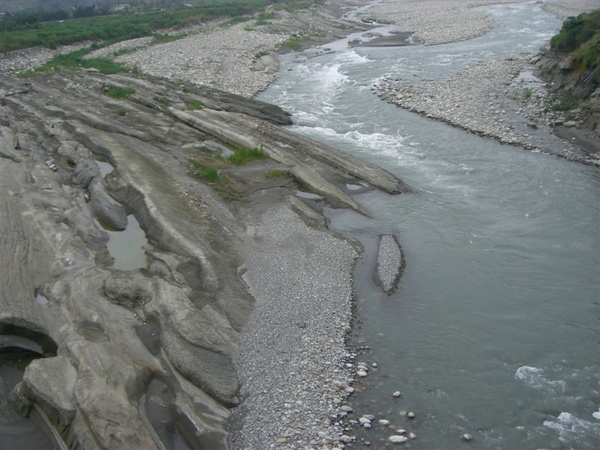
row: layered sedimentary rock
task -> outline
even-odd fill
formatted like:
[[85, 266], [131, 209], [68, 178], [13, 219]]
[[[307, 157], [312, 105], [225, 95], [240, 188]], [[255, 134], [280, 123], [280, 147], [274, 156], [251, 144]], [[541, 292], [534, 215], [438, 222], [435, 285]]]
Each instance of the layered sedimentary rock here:
[[[10, 401], [24, 413], [32, 411], [46, 416], [51, 427], [70, 448], [171, 448], [177, 433], [193, 448], [227, 448], [226, 425], [232, 407], [239, 404], [239, 381], [232, 359], [239, 351], [239, 335], [251, 313], [254, 301], [239, 273], [242, 263], [237, 247], [259, 235], [248, 234], [247, 224], [276, 204], [289, 205], [286, 199], [302, 185], [302, 189], [319, 193], [326, 201], [367, 213], [344, 192], [345, 183], [359, 181], [396, 193], [408, 189], [386, 172], [307, 139], [294, 137], [276, 124], [289, 123], [289, 116], [274, 106], [207, 89], [193, 91], [163, 82], [122, 75], [105, 77], [91, 71], [71, 76], [60, 75], [26, 81], [5, 77], [0, 80], [0, 180], [2, 269], [0, 273], [0, 333], [9, 346], [27, 341], [43, 357], [30, 364]], [[133, 213], [147, 237], [144, 267], [117, 270], [107, 249], [108, 229], [125, 229]], [[239, 167], [223, 160], [205, 140], [233, 151], [242, 147], [262, 148], [271, 158]], [[216, 165], [217, 181], [203, 180], [199, 166]], [[292, 204], [302, 217], [320, 216], [296, 199]], [[110, 87], [128, 88], [128, 95], [118, 98], [107, 95]], [[115, 169], [104, 176], [98, 165], [108, 163]], [[185, 107], [193, 100], [204, 107], [197, 111]]]

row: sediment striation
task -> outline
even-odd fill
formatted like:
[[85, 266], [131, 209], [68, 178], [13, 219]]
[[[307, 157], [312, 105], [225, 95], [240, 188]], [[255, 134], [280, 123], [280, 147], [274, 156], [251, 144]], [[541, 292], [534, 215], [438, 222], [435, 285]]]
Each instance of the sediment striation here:
[[[298, 371], [299, 392], [284, 395], [300, 411], [308, 407], [320, 425], [301, 439], [312, 442], [325, 432], [329, 443], [337, 436], [327, 417], [345, 394], [333, 382], [345, 380], [342, 361], [347, 355], [344, 343], [351, 308], [351, 268], [358, 253], [349, 243], [327, 231], [319, 211], [324, 202], [369, 214], [347, 194], [345, 184], [359, 182], [399, 194], [408, 188], [387, 172], [280, 128], [290, 117], [277, 107], [213, 89], [189, 87], [132, 75], [102, 76], [92, 70], [72, 75], [56, 75], [24, 80], [4, 76], [0, 81], [0, 178], [2, 269], [0, 276], [0, 331], [10, 347], [25, 338], [36, 348], [47, 345], [42, 358], [29, 365], [11, 400], [23, 412], [35, 405], [70, 448], [168, 448], [173, 438], [165, 429], [175, 430], [194, 448], [228, 448], [227, 425], [232, 408], [240, 404], [240, 373], [246, 381], [242, 395], [259, 395], [262, 388], [249, 380], [259, 375], [273, 389], [287, 381], [280, 378], [271, 357], [261, 363], [250, 353], [262, 351], [259, 342], [295, 328], [306, 349], [286, 356], [286, 364], [311, 366], [310, 372]], [[117, 270], [107, 249], [108, 233], [102, 228], [125, 229], [132, 213], [147, 235], [145, 267]], [[233, 152], [241, 147], [261, 149], [270, 157], [236, 167], [214, 149], [223, 148]], [[262, 325], [274, 300], [299, 309], [297, 315]], [[286, 435], [247, 434], [256, 424], [243, 427], [244, 442], [273, 441]], [[210, 181], [202, 178], [202, 167], [214, 166], [218, 179]], [[317, 194], [319, 201], [294, 198], [299, 189]], [[98, 161], [113, 165], [113, 171], [103, 177]], [[116, 98], [106, 95], [117, 86], [128, 95]], [[310, 272], [302, 272], [309, 258], [317, 258]], [[328, 391], [329, 401], [322, 405], [318, 399]], [[300, 413], [289, 413], [289, 428]], [[252, 338], [240, 340], [240, 333], [253, 334]]]

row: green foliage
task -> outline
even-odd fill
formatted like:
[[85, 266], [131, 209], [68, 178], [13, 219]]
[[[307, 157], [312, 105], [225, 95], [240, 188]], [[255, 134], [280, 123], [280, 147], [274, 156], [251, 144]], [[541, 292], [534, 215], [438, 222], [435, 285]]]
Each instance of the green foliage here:
[[285, 41], [279, 44], [278, 47], [280, 51], [292, 50], [294, 51], [301, 50], [304, 44], [308, 41], [312, 39], [325, 36], [325, 33], [321, 31], [316, 31], [309, 34], [293, 34]]
[[275, 19], [276, 18], [276, 14], [272, 12], [263, 12], [261, 13], [260, 13], [255, 22], [255, 26], [269, 25], [270, 24], [269, 20]]
[[154, 96], [153, 99], [156, 103], [158, 103], [161, 107], [166, 108], [170, 106], [170, 101], [164, 97]]
[[125, 116], [128, 112], [128, 110], [127, 109], [123, 107], [119, 107], [117, 110], [117, 115], [120, 116]]
[[571, 109], [574, 105], [577, 100], [577, 97], [569, 94], [565, 94], [557, 98], [556, 98], [551, 108], [555, 111], [566, 111]]
[[190, 158], [190, 164], [195, 170], [195, 174], [200, 178], [208, 182], [212, 183], [216, 183], [219, 178], [218, 171], [214, 167], [204, 164]]
[[263, 56], [265, 56], [269, 54], [269, 52], [270, 51], [262, 49], [264, 50], [261, 50], [254, 55], [254, 59], [257, 60], [261, 58]]
[[65, 54], [56, 54], [53, 58], [43, 65], [33, 71], [24, 74], [24, 76], [33, 75], [38, 73], [57, 72], [64, 70], [95, 69], [104, 74], [113, 74], [123, 72], [132, 72], [133, 70], [120, 63], [115, 62], [109, 58], [84, 58], [85, 54], [98, 47], [90, 47]]
[[[72, 18], [62, 21], [43, 21], [39, 16], [23, 16], [9, 15], [0, 21], [0, 53], [36, 46], [42, 46], [51, 48], [83, 41], [111, 41], [116, 42], [151, 35], [157, 31], [172, 28], [179, 28], [189, 25], [227, 17], [249, 16], [263, 9], [274, 0], [208, 0], [193, 8], [185, 7], [157, 11], [103, 15], [88, 17], [82, 12], [77, 13], [78, 17], [70, 16]], [[247, 17], [234, 20], [246, 21], [251, 19]], [[157, 37], [158, 40], [171, 38]]]
[[251, 20], [251, 18], [249, 17], [235, 17], [227, 21], [223, 22], [219, 24], [219, 27], [224, 28], [232, 26], [241, 23], [247, 22]]
[[166, 34], [158, 33], [153, 35], [152, 45], [171, 42], [182, 39], [183, 38], [187, 36], [188, 35], [184, 33], [172, 34]]
[[135, 93], [135, 90], [131, 88], [115, 86], [110, 86], [106, 92], [106, 95], [118, 99], [123, 99], [128, 97]]
[[264, 175], [268, 179], [275, 179], [288, 176], [291, 174], [288, 170], [274, 169], [269, 171]]
[[[600, 9], [588, 13], [584, 13], [576, 17], [569, 17], [563, 24], [559, 33], [551, 39], [551, 46], [556, 49], [565, 52], [570, 52], [574, 59], [581, 69], [594, 69], [600, 67]], [[597, 71], [595, 80], [600, 81], [600, 76]]]
[[194, 99], [194, 100], [185, 103], [185, 108], [188, 110], [199, 110], [203, 108], [203, 107], [202, 103], [198, 100]]
[[526, 88], [524, 92], [524, 97], [527, 99], [531, 98], [532, 94], [532, 90], [530, 88]]
[[268, 155], [262, 150], [258, 148], [241, 148], [234, 151], [234, 154], [230, 156], [228, 160], [235, 165], [241, 165], [247, 162], [254, 160], [259, 160], [268, 159]]

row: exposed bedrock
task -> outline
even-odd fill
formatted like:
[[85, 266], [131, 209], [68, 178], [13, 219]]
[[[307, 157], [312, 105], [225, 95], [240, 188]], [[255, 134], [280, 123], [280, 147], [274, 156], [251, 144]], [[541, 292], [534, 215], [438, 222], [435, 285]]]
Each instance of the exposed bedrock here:
[[[226, 427], [231, 408], [239, 403], [239, 381], [232, 359], [239, 351], [239, 333], [248, 321], [255, 303], [240, 275], [243, 262], [237, 251], [245, 242], [258, 238], [247, 231], [249, 219], [257, 220], [276, 201], [290, 209], [288, 199], [300, 185], [321, 195], [330, 203], [368, 213], [343, 190], [344, 183], [362, 181], [394, 193], [407, 189], [389, 173], [304, 138], [295, 137], [272, 122], [287, 123], [281, 109], [248, 99], [201, 92], [204, 108], [194, 113], [175, 108], [189, 99], [177, 86], [120, 75], [113, 78], [85, 72], [70, 77], [64, 75], [25, 82], [3, 76], [0, 81], [0, 248], [2, 257], [0, 275], [0, 343], [31, 348], [45, 358], [31, 362], [11, 398], [21, 413], [41, 416], [69, 448], [98, 449], [172, 449], [176, 434], [193, 448], [228, 448]], [[145, 267], [116, 271], [106, 245], [110, 237], [102, 227], [113, 230], [127, 229], [129, 214], [133, 214], [146, 234]], [[261, 147], [271, 158], [238, 168], [219, 159], [202, 142], [210, 138], [226, 148]], [[192, 164], [219, 164], [218, 181], [211, 184], [199, 177]], [[112, 83], [132, 87], [136, 93], [129, 99], [113, 99], [104, 92]], [[296, 198], [294, 209], [322, 226], [322, 216]], [[103, 177], [96, 159], [111, 163], [113, 171]], [[158, 94], [174, 106], [167, 111], [153, 101]], [[223, 198], [245, 198], [236, 204]]]

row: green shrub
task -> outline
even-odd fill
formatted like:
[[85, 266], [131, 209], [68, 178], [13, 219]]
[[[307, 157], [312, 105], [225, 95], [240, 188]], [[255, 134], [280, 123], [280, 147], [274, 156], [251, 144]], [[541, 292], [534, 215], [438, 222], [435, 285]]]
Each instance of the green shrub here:
[[166, 108], [170, 106], [170, 101], [164, 97], [154, 96], [153, 99], [156, 103], [158, 103], [161, 107]]
[[198, 100], [195, 99], [188, 102], [185, 102], [185, 108], [188, 110], [199, 110], [203, 108], [203, 107], [202, 103]]
[[583, 68], [593, 69], [600, 65], [600, 9], [587, 13], [581, 14], [576, 17], [569, 17], [563, 24], [560, 32], [551, 39], [551, 46], [556, 49], [565, 52], [572, 52], [572, 56], [578, 61], [583, 62]]
[[123, 99], [128, 97], [135, 93], [135, 90], [131, 88], [122, 87], [116, 86], [110, 86], [106, 92], [106, 95], [118, 99]]
[[235, 165], [241, 165], [247, 162], [254, 160], [259, 160], [268, 159], [268, 155], [261, 149], [257, 148], [242, 148], [234, 151], [234, 154], [229, 157], [229, 161]]
[[577, 99], [577, 97], [568, 94], [564, 94], [556, 99], [551, 108], [555, 111], [566, 111], [572, 109]]
[[123, 107], [119, 107], [117, 110], [117, 115], [120, 116], [125, 116], [128, 112], [128, 110], [127, 109]]
[[192, 159], [190, 159], [190, 164], [195, 170], [195, 174], [201, 179], [211, 183], [215, 183], [218, 181], [219, 177], [217, 169]]

